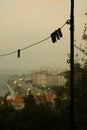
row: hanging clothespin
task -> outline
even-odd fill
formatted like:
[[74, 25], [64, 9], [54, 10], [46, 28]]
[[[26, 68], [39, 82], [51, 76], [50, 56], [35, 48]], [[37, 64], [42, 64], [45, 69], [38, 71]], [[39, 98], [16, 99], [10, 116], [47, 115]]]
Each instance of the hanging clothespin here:
[[20, 49], [18, 49], [17, 57], [20, 58]]

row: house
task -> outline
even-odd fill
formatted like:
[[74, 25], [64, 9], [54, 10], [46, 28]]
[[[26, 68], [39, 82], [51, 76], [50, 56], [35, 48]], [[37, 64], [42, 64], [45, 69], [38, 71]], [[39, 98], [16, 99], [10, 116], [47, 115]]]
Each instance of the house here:
[[37, 95], [35, 96], [35, 100], [37, 105], [42, 103], [45, 104], [46, 102], [50, 102], [52, 107], [53, 105], [54, 107], [56, 95], [54, 94], [50, 94], [46, 92], [47, 93], [45, 93], [41, 95]]
[[18, 97], [18, 98], [8, 100], [8, 103], [12, 105], [14, 109], [19, 110], [23, 109], [25, 106], [24, 99], [22, 97]]
[[60, 73], [62, 74], [58, 74], [58, 86], [64, 86], [65, 88], [65, 85], [67, 81], [67, 80], [64, 75], [65, 74]]
[[44, 69], [45, 70], [41, 69], [39, 69], [41, 70], [33, 74], [33, 79], [32, 77], [33, 81], [32, 79], [33, 83], [34, 86], [39, 86], [44, 88], [48, 86], [58, 86], [58, 78], [57, 74], [55, 74], [51, 73]]

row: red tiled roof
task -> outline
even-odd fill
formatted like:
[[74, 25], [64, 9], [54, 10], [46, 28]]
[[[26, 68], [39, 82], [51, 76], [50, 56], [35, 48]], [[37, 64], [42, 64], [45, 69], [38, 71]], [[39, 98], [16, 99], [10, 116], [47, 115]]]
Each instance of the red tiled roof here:
[[52, 101], [56, 98], [55, 94], [51, 94], [45, 93], [43, 95], [39, 95], [35, 97], [36, 102], [38, 103], [42, 103], [46, 101]]
[[12, 104], [23, 104], [24, 102], [23, 98], [17, 98], [15, 99], [11, 99], [9, 102]]

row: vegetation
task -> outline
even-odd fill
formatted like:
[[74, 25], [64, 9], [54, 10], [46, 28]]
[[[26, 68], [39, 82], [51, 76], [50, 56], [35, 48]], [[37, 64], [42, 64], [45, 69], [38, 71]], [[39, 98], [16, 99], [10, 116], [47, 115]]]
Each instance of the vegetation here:
[[[49, 103], [45, 104], [46, 105], [42, 104], [36, 105], [34, 100], [33, 95], [29, 95], [25, 100], [26, 100], [26, 105], [24, 109], [20, 110], [15, 110], [10, 106], [9, 106], [6, 104], [1, 105], [0, 108], [0, 121], [1, 127], [0, 125], [1, 129], [7, 130], [5, 129], [12, 130], [21, 130], [23, 129], [28, 130], [30, 128], [31, 130], [34, 129], [42, 129], [40, 130], [49, 129], [47, 130], [51, 129], [55, 129], [53, 128], [57, 129], [61, 128], [61, 130], [68, 129], [68, 125], [69, 125], [67, 121], [67, 113], [66, 111], [62, 111], [62, 112], [57, 110], [57, 111], [52, 110], [50, 106], [49, 107]], [[63, 123], [63, 127], [62, 125]]]
[[[75, 60], [77, 61], [75, 64], [75, 70], [74, 81], [75, 79], [74, 83], [75, 81], [74, 86], [74, 114], [75, 112], [74, 116], [75, 124], [75, 129], [78, 130], [86, 130], [87, 128], [87, 123], [86, 125], [87, 118], [86, 114], [87, 102], [87, 95], [86, 97], [87, 93], [87, 86], [86, 88], [87, 84], [87, 58], [86, 60], [87, 52], [87, 42], [84, 47], [85, 48], [80, 49], [82, 48], [79, 48], [81, 52], [86, 56], [82, 58], [81, 59], [80, 63], [79, 64], [79, 60]], [[86, 42], [87, 40], [87, 35], [85, 34], [84, 33], [83, 37]], [[77, 57], [78, 59], [78, 56]]]

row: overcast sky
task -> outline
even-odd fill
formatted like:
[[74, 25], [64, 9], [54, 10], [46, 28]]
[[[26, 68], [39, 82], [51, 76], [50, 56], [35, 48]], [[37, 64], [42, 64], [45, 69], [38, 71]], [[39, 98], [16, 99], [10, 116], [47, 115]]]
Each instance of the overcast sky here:
[[[7, 53], [23, 48], [36, 42], [38, 42], [49, 36], [54, 31], [63, 25], [66, 21], [66, 20], [70, 18], [70, 1], [72, 0], [0, 0], [0, 55], [3, 54]], [[63, 29], [62, 27], [63, 38], [56, 43], [52, 43], [51, 38], [46, 41], [38, 45], [31, 48], [25, 50], [21, 52], [21, 57], [17, 59], [17, 55], [16, 53], [9, 56], [4, 57], [0, 57], [0, 69], [7, 69], [12, 70], [16, 69], [27, 70], [38, 68], [45, 66], [47, 67], [51, 66], [60, 67], [68, 67], [67, 62], [67, 55], [70, 51], [70, 34], [69, 25], [66, 25]], [[81, 41], [81, 36], [84, 29], [84, 25], [87, 21], [87, 16], [83, 14], [87, 11], [87, 0], [75, 0], [75, 38], [79, 43], [83, 41]]]

